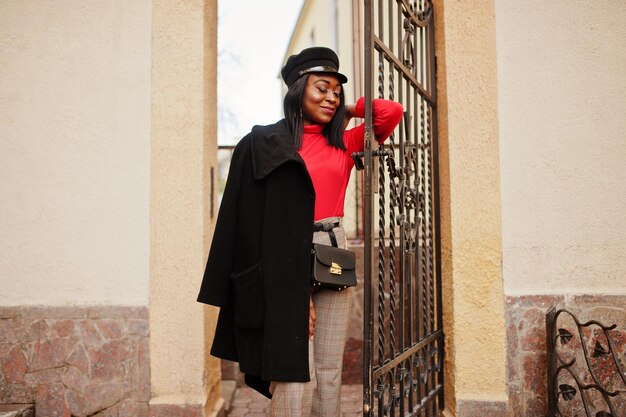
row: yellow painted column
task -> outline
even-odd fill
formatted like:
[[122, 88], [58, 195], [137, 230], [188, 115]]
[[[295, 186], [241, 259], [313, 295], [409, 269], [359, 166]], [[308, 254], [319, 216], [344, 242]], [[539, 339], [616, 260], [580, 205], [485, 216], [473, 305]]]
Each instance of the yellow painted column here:
[[216, 199], [211, 182], [217, 178], [216, 120], [217, 116], [216, 84], [217, 66], [217, 0], [170, 1], [155, 0], [152, 7], [152, 120], [150, 310], [151, 409], [154, 415], [172, 405], [196, 412], [204, 408], [204, 415], [214, 414], [221, 404], [219, 361], [206, 353], [213, 336], [217, 309], [202, 306], [195, 301], [201, 280], [214, 222]]
[[444, 302], [444, 327], [446, 334], [446, 407], [448, 415], [466, 416], [481, 415], [508, 415], [508, 403], [506, 391], [506, 351], [502, 262], [502, 229], [501, 224], [496, 51], [494, 1], [486, 0], [469, 2], [449, 1], [435, 2], [436, 30], [436, 50], [438, 66], [438, 110], [439, 120], [443, 282]]

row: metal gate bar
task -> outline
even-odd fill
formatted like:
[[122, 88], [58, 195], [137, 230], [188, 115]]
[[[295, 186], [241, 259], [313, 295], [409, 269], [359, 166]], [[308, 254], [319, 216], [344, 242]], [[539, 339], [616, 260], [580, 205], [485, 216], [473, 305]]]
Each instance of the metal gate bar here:
[[[436, 416], [443, 407], [443, 346], [438, 182], [433, 8], [430, 0], [365, 0], [365, 70], [366, 124], [364, 189], [365, 205], [365, 258], [364, 395], [364, 416]], [[402, 103], [405, 111], [402, 122], [385, 144], [379, 146], [374, 138], [371, 102], [374, 97], [384, 98]]]

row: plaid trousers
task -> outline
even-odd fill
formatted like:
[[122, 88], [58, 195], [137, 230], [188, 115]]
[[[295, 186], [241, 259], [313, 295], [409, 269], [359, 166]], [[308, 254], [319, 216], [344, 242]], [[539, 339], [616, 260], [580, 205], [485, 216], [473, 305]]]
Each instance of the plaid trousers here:
[[[288, 382], [272, 382], [273, 396], [270, 404], [269, 417], [337, 417], [341, 416], [340, 405], [341, 373], [343, 361], [343, 355], [347, 334], [349, 317], [354, 301], [355, 288], [351, 287], [341, 291], [322, 289], [313, 295], [313, 301], [316, 314], [316, 324], [313, 339], [309, 341], [309, 369], [311, 381], [306, 383]], [[330, 245], [330, 239], [327, 232], [314, 232], [313, 243], [325, 244]], [[346, 247], [346, 239], [344, 229], [340, 226], [333, 229], [340, 247]], [[329, 218], [320, 221], [325, 222], [341, 221], [340, 218]]]

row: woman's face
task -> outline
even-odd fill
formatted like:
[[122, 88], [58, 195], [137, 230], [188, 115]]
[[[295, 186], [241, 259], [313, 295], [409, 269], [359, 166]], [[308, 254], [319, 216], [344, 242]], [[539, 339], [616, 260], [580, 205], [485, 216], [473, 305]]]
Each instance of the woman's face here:
[[340, 98], [342, 87], [337, 77], [331, 74], [324, 73], [316, 74], [314, 73], [309, 75], [303, 97], [302, 107], [303, 111], [304, 125], [317, 124], [324, 125], [329, 123], [332, 119], [341, 102]]

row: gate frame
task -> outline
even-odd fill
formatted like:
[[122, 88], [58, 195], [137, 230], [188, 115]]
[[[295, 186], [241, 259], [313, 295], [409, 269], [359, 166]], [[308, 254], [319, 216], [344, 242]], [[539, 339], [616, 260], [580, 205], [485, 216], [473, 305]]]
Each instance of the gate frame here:
[[[375, 172], [374, 160], [381, 156], [374, 147], [376, 143], [373, 130], [372, 107], [374, 88], [374, 55], [376, 50], [374, 40], [372, 0], [364, 0], [364, 72], [365, 122], [364, 168], [363, 181], [364, 211], [363, 231], [364, 235], [364, 267], [363, 356], [363, 416], [373, 416], [373, 391], [372, 387], [373, 371], [372, 365], [373, 345], [373, 294], [376, 292], [372, 278], [374, 268], [373, 261], [374, 241], [374, 192], [373, 187]], [[438, 400], [439, 412], [445, 409], [444, 396], [444, 361], [445, 337], [443, 333], [441, 249], [439, 168], [437, 105], [435, 42], [434, 11], [435, 7], [432, 0], [425, 0], [432, 7], [427, 40], [431, 57], [428, 67], [428, 85], [432, 87], [431, 96], [433, 109], [430, 122], [432, 149], [432, 165], [431, 169], [433, 200], [434, 265], [436, 300], [436, 319], [439, 328], [433, 335], [438, 334], [442, 368], [437, 371], [439, 384]], [[404, 7], [409, 6], [406, 0], [395, 0]]]

